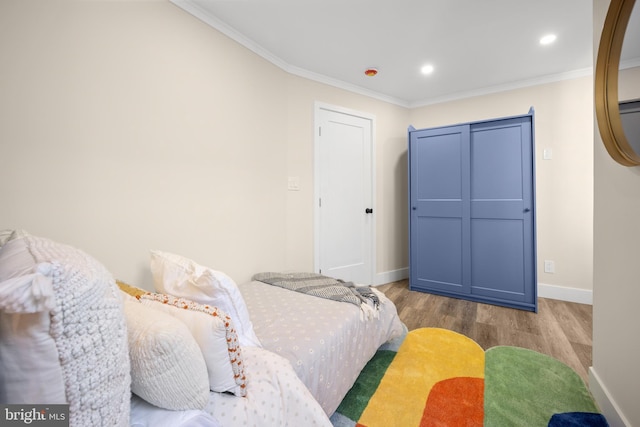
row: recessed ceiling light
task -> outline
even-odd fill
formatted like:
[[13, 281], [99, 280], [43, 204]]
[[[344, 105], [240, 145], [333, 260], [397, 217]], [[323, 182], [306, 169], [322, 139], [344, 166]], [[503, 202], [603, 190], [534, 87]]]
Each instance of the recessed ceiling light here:
[[421, 69], [421, 73], [426, 75], [430, 74], [434, 71], [434, 67], [431, 65], [424, 65]]
[[557, 36], [553, 34], [543, 36], [540, 40], [540, 44], [543, 45], [547, 45], [551, 44], [556, 41]]
[[364, 72], [366, 76], [372, 77], [376, 75], [377, 75], [378, 71], [376, 68], [369, 68], [364, 71], [366, 72]]

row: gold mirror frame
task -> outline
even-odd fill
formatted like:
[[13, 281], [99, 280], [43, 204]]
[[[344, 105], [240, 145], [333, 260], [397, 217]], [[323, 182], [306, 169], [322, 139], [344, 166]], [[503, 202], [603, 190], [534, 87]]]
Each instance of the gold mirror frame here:
[[617, 162], [625, 166], [635, 166], [640, 165], [640, 155], [633, 150], [625, 136], [620, 115], [618, 93], [618, 78], [620, 61], [625, 32], [636, 0], [611, 0], [603, 28], [596, 62], [595, 79], [595, 106], [598, 125], [603, 142], [610, 156]]

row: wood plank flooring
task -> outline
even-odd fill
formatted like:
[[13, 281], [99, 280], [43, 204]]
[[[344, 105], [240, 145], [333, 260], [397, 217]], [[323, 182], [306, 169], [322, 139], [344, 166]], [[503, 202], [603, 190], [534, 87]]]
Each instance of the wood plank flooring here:
[[400, 318], [410, 330], [425, 327], [437, 327], [452, 330], [465, 335], [477, 342], [484, 350], [499, 345], [507, 345], [527, 348], [554, 357], [572, 368], [587, 382], [592, 352], [592, 306], [588, 305], [543, 298], [538, 298], [538, 313], [530, 312], [408, 290], [408, 279], [376, 287], [385, 293], [396, 305]]

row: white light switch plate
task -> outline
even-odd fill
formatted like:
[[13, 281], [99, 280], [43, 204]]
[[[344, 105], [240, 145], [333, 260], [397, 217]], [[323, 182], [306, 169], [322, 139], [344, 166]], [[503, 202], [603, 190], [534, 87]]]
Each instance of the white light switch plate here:
[[288, 177], [288, 187], [287, 187], [289, 191], [299, 191], [300, 189], [299, 181], [299, 177]]
[[544, 269], [545, 273], [555, 273], [555, 265], [554, 261], [550, 260], [545, 260], [544, 263]]

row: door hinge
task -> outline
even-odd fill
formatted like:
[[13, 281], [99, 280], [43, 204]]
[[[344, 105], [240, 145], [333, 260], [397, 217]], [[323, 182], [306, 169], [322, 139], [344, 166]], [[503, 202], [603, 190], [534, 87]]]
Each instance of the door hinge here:
[[322, 201], [320, 197], [319, 200], [319, 207], [322, 207]]
[[321, 129], [323, 128], [319, 127], [318, 129], [319, 133], [319, 136], [321, 136]]

